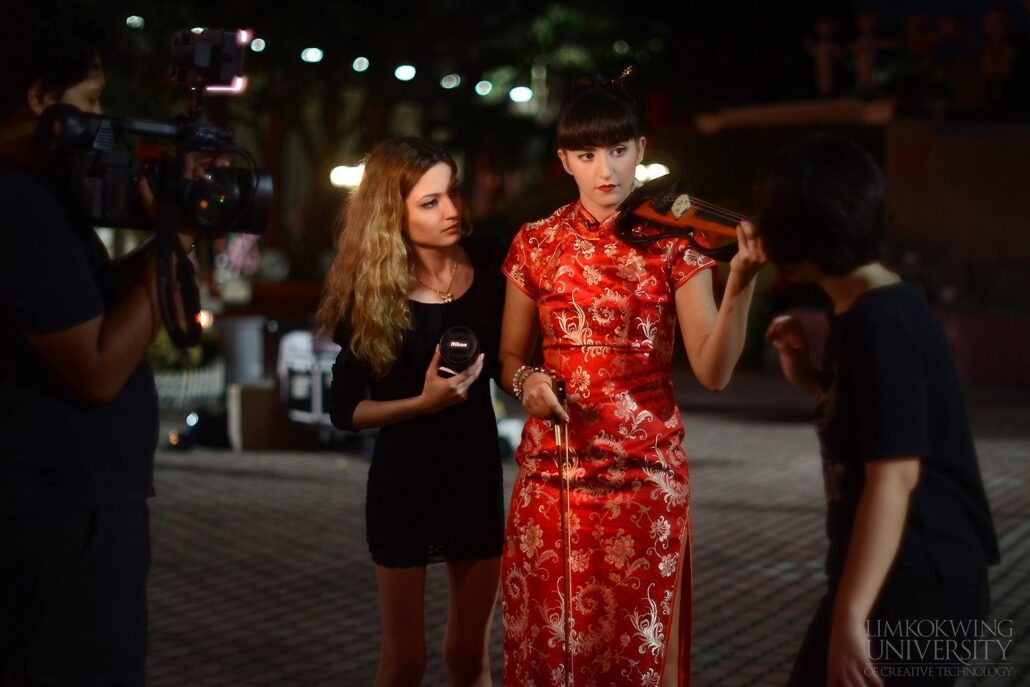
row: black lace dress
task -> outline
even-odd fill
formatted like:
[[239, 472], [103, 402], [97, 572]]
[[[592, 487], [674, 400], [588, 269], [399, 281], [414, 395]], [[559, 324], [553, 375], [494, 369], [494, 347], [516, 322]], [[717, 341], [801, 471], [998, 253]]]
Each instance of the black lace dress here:
[[357, 404], [365, 398], [387, 401], [420, 395], [426, 371], [443, 331], [455, 324], [471, 328], [476, 334], [486, 355], [484, 371], [470, 388], [466, 401], [432, 413], [380, 428], [369, 472], [366, 508], [367, 540], [374, 563], [387, 567], [414, 567], [442, 561], [493, 558], [502, 554], [504, 524], [502, 482], [498, 437], [489, 384], [496, 371], [504, 287], [499, 268], [504, 252], [497, 241], [479, 238], [462, 240], [474, 268], [474, 280], [468, 291], [451, 303], [427, 304], [409, 300], [415, 328], [405, 338], [399, 358], [386, 377], [379, 379], [349, 351], [350, 329], [342, 324], [334, 338], [342, 348], [334, 366], [330, 397], [330, 416], [335, 427], [353, 431], [352, 416]]

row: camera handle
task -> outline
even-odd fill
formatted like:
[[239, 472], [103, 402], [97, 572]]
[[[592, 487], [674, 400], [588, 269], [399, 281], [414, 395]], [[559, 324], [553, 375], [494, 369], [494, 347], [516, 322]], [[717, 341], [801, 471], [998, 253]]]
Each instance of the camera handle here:
[[[200, 342], [201, 326], [199, 322], [200, 302], [199, 290], [194, 277], [195, 273], [192, 263], [179, 241], [177, 230], [180, 209], [177, 188], [168, 178], [181, 173], [185, 157], [179, 154], [175, 171], [161, 179], [160, 200], [156, 241], [157, 289], [158, 301], [164, 325], [173, 343], [182, 350], [196, 345]], [[177, 280], [185, 317], [185, 327], [178, 321], [174, 299], [174, 291]], [[176, 256], [176, 274], [172, 275], [173, 251]]]

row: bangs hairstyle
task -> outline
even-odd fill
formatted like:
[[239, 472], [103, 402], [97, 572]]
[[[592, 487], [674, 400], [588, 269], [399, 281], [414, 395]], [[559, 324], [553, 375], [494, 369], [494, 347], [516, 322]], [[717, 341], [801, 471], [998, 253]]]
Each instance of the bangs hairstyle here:
[[886, 187], [884, 175], [872, 157], [861, 147], [848, 139], [829, 135], [818, 135], [782, 150], [763, 170], [754, 187], [754, 206], [758, 215], [756, 223], [772, 263], [779, 265], [793, 265], [808, 261], [828, 275], [840, 276], [879, 259], [883, 253], [887, 230]]
[[638, 140], [642, 135], [639, 114], [636, 105], [623, 86], [623, 81], [631, 74], [629, 69], [616, 79], [608, 82], [596, 77], [577, 82], [563, 103], [558, 116], [557, 133], [557, 148], [567, 150], [587, 150], [600, 147], [607, 147], [629, 140]]
[[[414, 277], [414, 257], [403, 232], [406, 224], [405, 201], [414, 187], [428, 170], [441, 163], [445, 163], [456, 177], [457, 167], [451, 156], [441, 148], [423, 139], [409, 137], [391, 140], [378, 144], [367, 157], [362, 181], [342, 207], [338, 221], [340, 229], [336, 254], [327, 278], [318, 316], [326, 331], [336, 337], [342, 323], [350, 333], [350, 341], [337, 341], [351, 350], [358, 359], [368, 364], [376, 377], [386, 376], [396, 360], [406, 332], [412, 329], [412, 321], [407, 299]], [[461, 220], [463, 236], [471, 232], [463, 203]]]

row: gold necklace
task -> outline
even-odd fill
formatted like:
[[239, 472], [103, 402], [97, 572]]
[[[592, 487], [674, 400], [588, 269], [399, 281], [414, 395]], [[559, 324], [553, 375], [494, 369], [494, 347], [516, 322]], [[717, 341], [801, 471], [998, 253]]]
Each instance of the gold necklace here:
[[415, 278], [418, 283], [437, 294], [442, 299], [444, 303], [449, 303], [453, 302], [454, 298], [452, 291], [458, 264], [454, 258], [451, 258], [451, 274], [449, 283], [445, 291], [439, 290], [431, 286], [418, 277], [417, 271], [414, 274]]

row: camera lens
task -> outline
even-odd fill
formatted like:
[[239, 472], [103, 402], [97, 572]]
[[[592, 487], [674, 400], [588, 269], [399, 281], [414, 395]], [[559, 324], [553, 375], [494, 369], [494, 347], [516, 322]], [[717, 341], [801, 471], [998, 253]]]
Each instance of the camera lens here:
[[451, 377], [463, 371], [473, 364], [480, 351], [480, 345], [478, 339], [472, 330], [463, 326], [452, 326], [445, 331], [440, 341], [441, 364], [437, 373], [442, 377]]

